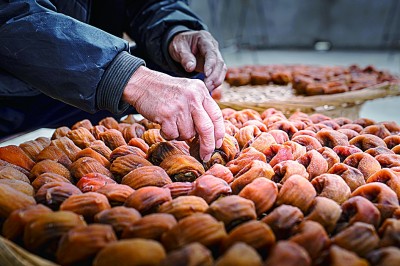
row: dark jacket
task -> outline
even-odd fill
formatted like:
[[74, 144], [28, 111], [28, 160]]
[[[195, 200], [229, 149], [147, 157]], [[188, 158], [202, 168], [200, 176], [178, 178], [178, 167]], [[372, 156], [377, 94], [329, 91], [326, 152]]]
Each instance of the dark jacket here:
[[[168, 56], [167, 45], [175, 33], [191, 29], [196, 30], [207, 28], [189, 8], [186, 1], [154, 1], [122, 0], [118, 1], [62, 0], [18, 0], [0, 0], [0, 97], [11, 96], [31, 96], [42, 93], [91, 113], [101, 110], [107, 110], [113, 113], [121, 113], [129, 106], [121, 101], [122, 92], [131, 75], [139, 66], [144, 64], [143, 60], [130, 54], [128, 42], [118, 37], [125, 31], [136, 43], [138, 51], [147, 55], [152, 64], [158, 65], [161, 69], [170, 70], [176, 73], [184, 74], [183, 70]], [[109, 2], [114, 3], [108, 11], [106, 19], [115, 18], [118, 22], [103, 23], [101, 17], [93, 18], [91, 13], [102, 14], [95, 5], [101, 2]], [[114, 34], [109, 33], [87, 24], [91, 22], [103, 25], [105, 30]]]

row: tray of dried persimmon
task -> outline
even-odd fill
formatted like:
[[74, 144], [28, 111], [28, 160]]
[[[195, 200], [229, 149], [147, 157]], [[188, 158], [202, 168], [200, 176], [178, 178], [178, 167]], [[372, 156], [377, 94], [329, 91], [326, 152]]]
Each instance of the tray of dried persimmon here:
[[356, 119], [363, 103], [369, 100], [386, 97], [400, 95], [399, 78], [385, 71], [380, 71], [372, 66], [362, 68], [356, 65], [352, 65], [347, 67], [341, 66], [288, 65], [250, 65], [233, 68], [229, 68], [224, 83], [214, 96], [221, 108], [231, 108], [238, 110], [250, 108], [261, 112], [268, 108], [276, 108], [289, 115], [296, 111], [300, 111], [310, 114], [316, 112], [334, 117], [343, 116]]
[[226, 107], [222, 112], [225, 119], [226, 133], [221, 148], [214, 151], [210, 161], [205, 163], [198, 160], [198, 140], [182, 141], [166, 141], [160, 134], [160, 126], [145, 119], [137, 121], [130, 116], [119, 122], [109, 116], [93, 126], [89, 120], [78, 121], [74, 126], [57, 128], [51, 137], [38, 137], [19, 144], [0, 147], [0, 219], [1, 223], [0, 252], [0, 266], [75, 265], [247, 265], [334, 265], [400, 265], [400, 124], [388, 121], [374, 121], [368, 118], [350, 119], [345, 117], [333, 118], [319, 113], [309, 114], [298, 111], [289, 116], [272, 107], [261, 112], [249, 109], [237, 111]]

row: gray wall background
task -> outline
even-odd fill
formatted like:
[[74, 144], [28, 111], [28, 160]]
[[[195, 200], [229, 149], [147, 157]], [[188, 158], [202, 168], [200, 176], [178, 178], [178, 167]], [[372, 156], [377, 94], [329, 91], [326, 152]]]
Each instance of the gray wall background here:
[[316, 41], [329, 41], [335, 49], [400, 49], [400, 0], [394, 0], [266, 0], [193, 0], [189, 2], [191, 6], [207, 24], [222, 47], [234, 46], [249, 48], [313, 48]]

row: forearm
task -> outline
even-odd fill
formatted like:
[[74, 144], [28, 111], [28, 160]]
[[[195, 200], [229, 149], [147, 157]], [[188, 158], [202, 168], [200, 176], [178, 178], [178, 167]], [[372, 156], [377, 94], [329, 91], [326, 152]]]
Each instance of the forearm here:
[[0, 1], [0, 58], [0, 67], [20, 79], [52, 97], [89, 112], [94, 112], [100, 109], [107, 109], [113, 112], [119, 112], [123, 106], [115, 102], [120, 100], [125, 84], [136, 68], [145, 62], [122, 52], [129, 50], [127, 42], [67, 16], [57, 13], [54, 7], [47, 1]]

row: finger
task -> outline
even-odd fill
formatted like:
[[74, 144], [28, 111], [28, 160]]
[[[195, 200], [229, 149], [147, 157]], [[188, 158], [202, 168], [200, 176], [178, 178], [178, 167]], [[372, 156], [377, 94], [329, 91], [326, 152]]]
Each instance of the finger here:
[[182, 117], [184, 116], [180, 117], [179, 116], [177, 124], [178, 126], [179, 136], [178, 140], [187, 140], [193, 138], [196, 134], [195, 128], [194, 127], [193, 120], [191, 116], [187, 117]]
[[200, 158], [207, 163], [210, 159], [213, 151], [214, 151], [215, 147], [214, 130], [214, 126], [212, 121], [205, 110], [201, 107], [193, 109], [192, 114], [195, 129], [199, 136], [200, 148]]
[[215, 69], [209, 77], [206, 77], [204, 81], [209, 91], [211, 91], [213, 90], [222, 84], [225, 78], [226, 73], [227, 69], [226, 65], [222, 59], [223, 58], [221, 58], [216, 65]]
[[217, 61], [217, 56], [218, 46], [215, 45], [211, 40], [207, 39], [202, 39], [198, 44], [198, 48], [200, 53], [204, 58], [204, 73], [206, 77], [210, 76], [214, 69]]
[[214, 131], [215, 147], [220, 148], [222, 144], [223, 139], [225, 135], [225, 129], [224, 122], [221, 110], [220, 109], [216, 103], [211, 97], [208, 97], [204, 100], [203, 105], [205, 110], [209, 116], [213, 124]]
[[196, 64], [196, 59], [194, 55], [191, 50], [189, 43], [185, 41], [176, 41], [176, 42], [173, 46], [173, 55], [172, 57], [182, 65], [187, 72], [193, 72], [195, 69], [197, 62]]
[[161, 124], [161, 128], [160, 133], [163, 138], [167, 140], [171, 140], [176, 139], [179, 137], [179, 132], [176, 123], [175, 123], [171, 121], [166, 121], [168, 122], [164, 122]]

